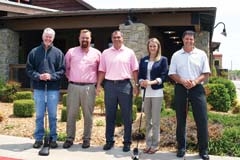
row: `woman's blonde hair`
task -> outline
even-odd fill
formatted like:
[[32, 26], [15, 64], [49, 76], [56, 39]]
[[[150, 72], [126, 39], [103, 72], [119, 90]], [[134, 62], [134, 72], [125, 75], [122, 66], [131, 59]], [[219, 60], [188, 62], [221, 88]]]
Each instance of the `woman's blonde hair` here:
[[157, 53], [155, 59], [155, 60], [159, 60], [161, 56], [161, 46], [160, 41], [156, 38], [150, 38], [147, 43], [147, 49], [150, 57], [149, 45], [151, 41], [152, 42], [156, 44], [157, 44], [158, 48], [157, 49]]

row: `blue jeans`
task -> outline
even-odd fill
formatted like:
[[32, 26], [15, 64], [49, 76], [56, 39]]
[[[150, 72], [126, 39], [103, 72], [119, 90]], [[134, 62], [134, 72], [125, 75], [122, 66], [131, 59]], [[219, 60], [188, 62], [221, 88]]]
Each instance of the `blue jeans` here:
[[36, 126], [34, 134], [34, 138], [38, 141], [40, 141], [43, 139], [44, 133], [44, 116], [46, 109], [48, 113], [48, 128], [50, 128], [50, 136], [54, 142], [55, 141], [57, 140], [56, 126], [57, 118], [57, 107], [59, 100], [59, 90], [48, 90], [47, 93], [47, 101], [45, 104], [45, 90], [40, 90], [34, 89], [34, 96], [36, 115]]

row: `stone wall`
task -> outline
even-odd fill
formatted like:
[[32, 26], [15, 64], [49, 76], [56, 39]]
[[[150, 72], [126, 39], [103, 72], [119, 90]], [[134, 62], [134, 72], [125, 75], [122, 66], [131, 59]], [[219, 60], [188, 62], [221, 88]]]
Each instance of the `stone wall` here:
[[210, 57], [210, 43], [209, 45], [210, 39], [209, 32], [203, 31], [202, 32], [196, 33], [195, 41], [195, 45], [196, 47], [205, 51], [208, 57]]
[[146, 46], [149, 36], [149, 27], [144, 24], [140, 23], [134, 23], [130, 25], [128, 25], [120, 24], [119, 28], [120, 30], [123, 34], [124, 40], [124, 44], [128, 47], [134, 50], [135, 53], [138, 59], [138, 60], [142, 57], [148, 54], [147, 51], [147, 46]]
[[0, 63], [0, 77], [4, 79], [4, 80], [8, 80], [9, 72], [9, 64], [17, 64], [18, 62], [19, 41], [19, 37], [18, 33], [13, 31], [9, 29], [0, 29], [0, 56], [1, 54]]

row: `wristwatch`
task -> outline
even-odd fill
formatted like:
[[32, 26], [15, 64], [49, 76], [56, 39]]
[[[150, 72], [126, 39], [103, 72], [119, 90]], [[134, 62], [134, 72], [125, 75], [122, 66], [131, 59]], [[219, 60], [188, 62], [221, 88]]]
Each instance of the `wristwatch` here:
[[135, 87], [138, 87], [141, 86], [137, 83], [136, 82]]

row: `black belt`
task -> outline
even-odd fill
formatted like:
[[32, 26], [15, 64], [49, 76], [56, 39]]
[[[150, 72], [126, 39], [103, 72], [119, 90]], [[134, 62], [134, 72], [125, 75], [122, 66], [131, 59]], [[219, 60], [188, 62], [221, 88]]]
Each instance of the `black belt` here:
[[105, 81], [110, 82], [115, 84], [119, 83], [130, 82], [130, 79], [118, 80], [111, 80], [105, 79]]
[[78, 82], [74, 82], [70, 81], [69, 83], [76, 85], [84, 86], [85, 85], [95, 85], [95, 83], [86, 83]]

